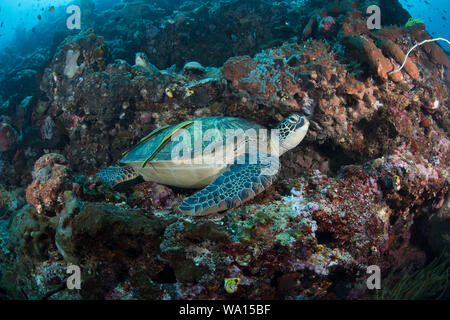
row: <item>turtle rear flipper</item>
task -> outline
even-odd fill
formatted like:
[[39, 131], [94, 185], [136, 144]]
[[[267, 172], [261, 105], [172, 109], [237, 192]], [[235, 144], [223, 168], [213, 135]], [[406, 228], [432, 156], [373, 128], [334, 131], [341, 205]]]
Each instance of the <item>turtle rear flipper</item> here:
[[255, 165], [248, 161], [249, 156], [246, 153], [237, 159], [237, 163], [233, 164], [221, 175], [211, 182], [208, 186], [187, 198], [179, 205], [178, 209], [185, 214], [195, 216], [202, 216], [218, 212], [237, 207], [243, 203], [254, 198], [258, 194], [260, 193], [273, 183], [279, 168], [279, 159], [273, 156], [267, 156], [266, 161], [261, 161], [259, 156]]
[[140, 176], [133, 168], [128, 166], [115, 165], [105, 168], [95, 175], [100, 178], [104, 184], [110, 185], [110, 186], [114, 187], [121, 183], [130, 181], [135, 179]]

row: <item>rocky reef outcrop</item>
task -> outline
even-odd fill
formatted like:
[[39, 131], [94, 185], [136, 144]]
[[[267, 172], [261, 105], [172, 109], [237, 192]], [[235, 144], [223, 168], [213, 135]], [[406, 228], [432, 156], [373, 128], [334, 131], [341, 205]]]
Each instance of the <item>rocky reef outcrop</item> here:
[[[18, 128], [13, 135], [8, 123], [24, 117], [10, 116], [0, 130], [0, 145], [5, 162], [0, 167], [1, 180], [27, 190], [14, 196], [22, 203], [8, 213], [9, 225], [0, 225], [0, 248], [6, 253], [0, 260], [0, 295], [25, 299], [372, 299], [374, 294], [365, 286], [367, 266], [376, 264], [384, 270], [418, 268], [448, 247], [448, 189], [449, 177], [448, 58], [437, 43], [427, 43], [412, 52], [402, 70], [394, 73], [413, 44], [430, 38], [423, 23], [405, 26], [404, 16], [377, 31], [366, 28], [365, 1], [311, 1], [306, 5], [291, 6], [284, 2], [231, 1], [201, 4], [186, 2], [168, 18], [169, 7], [128, 2], [91, 19], [93, 28], [68, 37], [61, 43], [39, 78], [39, 93], [30, 100], [29, 123], [38, 133], [33, 140]], [[196, 218], [179, 215], [174, 208], [190, 191], [176, 190], [147, 181], [116, 190], [102, 184], [93, 174], [119, 160], [123, 153], [154, 128], [204, 116], [226, 115], [247, 118], [270, 128], [291, 113], [304, 113], [312, 124], [302, 144], [282, 157], [279, 177], [275, 184], [246, 205], [215, 216]], [[67, 265], [76, 263], [82, 270], [82, 289], [73, 291], [65, 287]], [[224, 289], [225, 278], [240, 278], [239, 287], [231, 294]], [[112, 17], [124, 11], [123, 23], [107, 24], [105, 17]], [[112, 33], [117, 34], [122, 46], [112, 42]], [[4, 190], [5, 203], [11, 199], [11, 190]], [[164, 18], [163, 26], [147, 22]], [[96, 19], [105, 19], [103, 26], [96, 28]], [[24, 147], [19, 141], [34, 141]]]

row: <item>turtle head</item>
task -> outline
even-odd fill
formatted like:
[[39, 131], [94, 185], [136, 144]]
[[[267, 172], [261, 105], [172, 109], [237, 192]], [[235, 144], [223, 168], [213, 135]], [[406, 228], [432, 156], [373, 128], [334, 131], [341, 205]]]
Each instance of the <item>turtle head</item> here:
[[308, 130], [309, 126], [309, 122], [307, 118], [303, 115], [297, 114], [293, 114], [281, 121], [275, 129], [279, 130], [280, 145], [279, 146], [280, 150], [280, 154], [282, 154], [289, 150], [294, 148], [302, 141], [306, 134]]

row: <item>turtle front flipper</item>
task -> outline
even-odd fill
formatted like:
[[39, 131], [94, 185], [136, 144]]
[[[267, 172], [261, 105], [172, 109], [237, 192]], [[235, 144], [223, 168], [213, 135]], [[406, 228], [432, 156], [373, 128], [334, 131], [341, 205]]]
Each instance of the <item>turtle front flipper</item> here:
[[140, 176], [133, 168], [128, 166], [115, 165], [105, 168], [95, 175], [100, 178], [104, 184], [109, 185], [113, 187], [121, 183], [133, 180]]
[[187, 198], [179, 205], [178, 209], [185, 214], [195, 216], [203, 216], [214, 213], [237, 207], [243, 203], [254, 198], [258, 194], [260, 193], [273, 183], [279, 168], [279, 159], [273, 156], [266, 156], [265, 160], [261, 161], [260, 157], [252, 164], [249, 160], [248, 153], [237, 158], [236, 162], [206, 187], [198, 192]]

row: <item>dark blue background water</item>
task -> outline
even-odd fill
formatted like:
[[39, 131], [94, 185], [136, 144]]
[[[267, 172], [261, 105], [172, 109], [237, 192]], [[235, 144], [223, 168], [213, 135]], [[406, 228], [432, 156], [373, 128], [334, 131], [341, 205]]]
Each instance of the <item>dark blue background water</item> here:
[[[9, 0], [0, 0], [0, 23], [4, 23], [0, 30], [0, 49], [9, 46], [22, 46], [24, 41], [31, 42], [30, 45], [39, 43], [39, 39], [49, 42], [52, 37], [52, 32], [57, 31], [65, 27], [64, 23], [64, 19], [67, 15], [65, 9], [72, 4], [79, 4], [81, 0], [17, 0], [13, 1]], [[435, 37], [442, 37], [450, 39], [450, 31], [447, 26], [448, 20], [448, 12], [450, 12], [450, 0], [400, 0], [400, 2], [409, 12], [413, 17], [420, 18], [425, 22], [430, 33]], [[120, 2], [116, 0], [96, 0], [96, 10], [104, 10]], [[45, 24], [55, 24], [58, 20], [60, 23], [55, 25], [50, 31], [45, 26]], [[450, 45], [440, 42], [449, 52], [450, 50]], [[55, 7], [55, 11], [48, 11], [53, 6]], [[27, 39], [30, 37], [35, 39], [32, 41]]]

